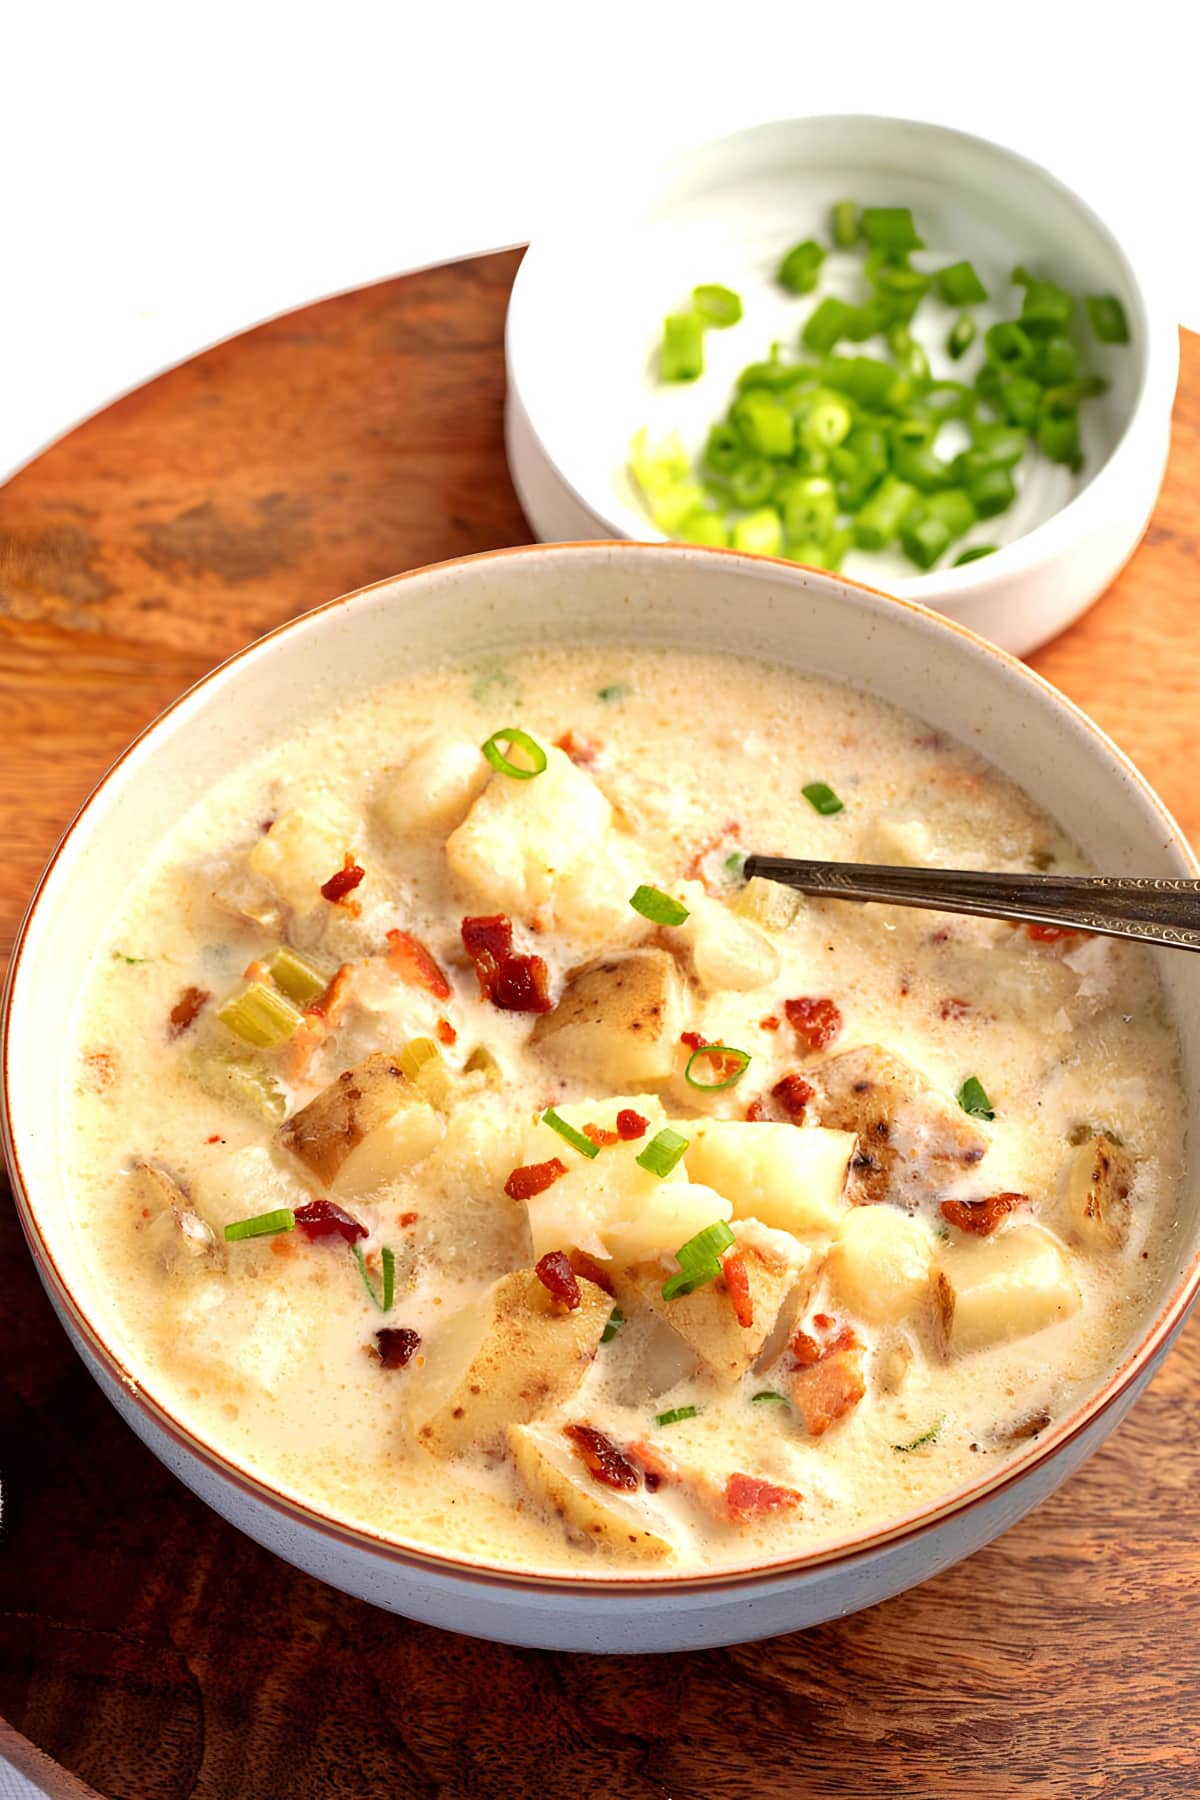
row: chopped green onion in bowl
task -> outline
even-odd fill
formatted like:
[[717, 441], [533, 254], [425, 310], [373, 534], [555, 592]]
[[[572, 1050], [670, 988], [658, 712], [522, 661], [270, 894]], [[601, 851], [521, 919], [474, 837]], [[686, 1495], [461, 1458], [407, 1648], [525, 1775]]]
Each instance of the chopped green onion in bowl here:
[[689, 915], [689, 909], [657, 888], [643, 884], [636, 889], [629, 902], [632, 908], [651, 922], [667, 926], [678, 926], [685, 922]]
[[[493, 769], [513, 779], [525, 781], [543, 773], [547, 766], [547, 753], [528, 733], [519, 728], [509, 727], [493, 733], [481, 747], [483, 755]], [[514, 762], [511, 754], [514, 749], [520, 751], [528, 760], [523, 763]], [[500, 749], [502, 744], [507, 746], [507, 751]]]

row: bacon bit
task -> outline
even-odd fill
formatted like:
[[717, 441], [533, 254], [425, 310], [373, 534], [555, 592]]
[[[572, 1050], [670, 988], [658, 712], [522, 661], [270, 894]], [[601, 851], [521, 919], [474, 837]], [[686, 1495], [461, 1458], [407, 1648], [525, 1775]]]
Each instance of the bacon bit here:
[[826, 997], [814, 998], [808, 996], [786, 1001], [784, 1009], [789, 1024], [810, 1051], [821, 1051], [841, 1032], [843, 1020], [840, 1010], [832, 1000]]
[[824, 1358], [814, 1367], [797, 1370], [790, 1382], [791, 1396], [804, 1421], [807, 1430], [813, 1438], [820, 1437], [863, 1398], [866, 1391], [862, 1365], [862, 1349], [846, 1349]]
[[732, 1249], [724, 1257], [722, 1263], [724, 1281], [737, 1323], [744, 1329], [751, 1330], [754, 1320], [753, 1300], [750, 1289], [745, 1258], [740, 1250]]
[[583, 1135], [598, 1148], [605, 1148], [616, 1144], [620, 1141], [619, 1132], [588, 1123], [582, 1126]]
[[177, 1038], [189, 1029], [212, 996], [210, 992], [193, 986], [184, 988], [169, 1014], [168, 1035], [171, 1039]]
[[548, 1252], [541, 1257], [534, 1268], [538, 1279], [556, 1301], [560, 1302], [570, 1311], [578, 1309], [581, 1303], [581, 1297], [575, 1273], [568, 1257], [562, 1250]]
[[364, 878], [365, 870], [355, 862], [352, 853], [346, 852], [343, 867], [321, 885], [320, 892], [325, 899], [334, 904], [344, 904], [357, 915], [361, 909], [356, 902], [348, 903], [347, 898]]
[[389, 947], [387, 961], [389, 970], [407, 984], [422, 988], [438, 1000], [450, 999], [452, 989], [434, 956], [419, 939], [397, 928], [385, 933]]
[[420, 1335], [414, 1329], [406, 1327], [381, 1328], [375, 1334], [375, 1338], [379, 1359], [385, 1369], [403, 1368], [409, 1363], [421, 1342]]
[[337, 1024], [350, 1002], [355, 967], [354, 963], [345, 963], [335, 972], [323, 993], [304, 1009], [303, 1020], [289, 1041], [288, 1078], [293, 1084], [304, 1080], [314, 1057]]
[[559, 1158], [555, 1157], [544, 1162], [517, 1167], [510, 1174], [504, 1186], [505, 1193], [514, 1200], [525, 1200], [545, 1191], [567, 1172], [567, 1167]]
[[689, 860], [684, 871], [685, 879], [699, 880], [708, 888], [708, 883], [704, 876], [702, 866], [705, 860], [709, 856], [728, 838], [740, 839], [740, 822], [730, 821], [719, 831], [702, 841]]
[[592, 740], [569, 728], [555, 743], [555, 747], [563, 751], [576, 766], [589, 767], [595, 763], [600, 752], [600, 746]]
[[645, 1135], [649, 1121], [630, 1107], [619, 1110], [616, 1120], [616, 1127], [620, 1139], [625, 1142], [635, 1141]]
[[701, 1033], [694, 1031], [685, 1031], [680, 1034], [680, 1041], [694, 1053], [700, 1050], [707, 1041]]
[[335, 972], [324, 991], [304, 1009], [305, 1018], [316, 1017], [322, 1019], [331, 1030], [336, 1026], [351, 1000], [350, 991], [357, 966], [352, 963], [343, 963]]
[[747, 1122], [762, 1122], [771, 1120], [769, 1109], [763, 1097], [759, 1096], [748, 1105], [745, 1116]]
[[320, 1199], [305, 1204], [294, 1211], [295, 1224], [312, 1241], [335, 1236], [350, 1244], [369, 1235], [367, 1227], [332, 1201]]
[[259, 826], [260, 832], [264, 835], [269, 833], [276, 821], [276, 816], [271, 816], [259, 822]]
[[758, 1518], [777, 1511], [794, 1510], [802, 1504], [803, 1496], [796, 1490], [780, 1486], [756, 1477], [734, 1472], [727, 1478], [724, 1491], [724, 1502], [728, 1519], [735, 1524], [747, 1524]]
[[971, 1010], [970, 1002], [957, 997], [948, 997], [942, 1001], [939, 1007], [939, 1016], [944, 1020], [961, 1019], [967, 1016]]
[[1028, 1196], [1022, 1193], [1002, 1192], [977, 1200], [951, 1200], [941, 1203], [940, 1210], [943, 1217], [960, 1231], [981, 1237], [990, 1235], [1002, 1219], [1020, 1205], [1028, 1202]]
[[614, 1443], [602, 1433], [587, 1425], [573, 1424], [564, 1427], [564, 1433], [572, 1442], [593, 1478], [599, 1482], [617, 1489], [635, 1490], [641, 1485], [637, 1469]]
[[295, 1254], [296, 1246], [289, 1235], [282, 1234], [277, 1236], [272, 1240], [271, 1247], [272, 1253], [283, 1258], [289, 1257]]
[[1035, 942], [1051, 943], [1070, 937], [1088, 935], [1077, 929], [1031, 922], [1025, 926], [1028, 937]]
[[572, 1270], [577, 1278], [588, 1280], [612, 1298], [615, 1294], [614, 1286], [608, 1271], [598, 1261], [582, 1250], [574, 1247], [568, 1252], [568, 1259]]
[[415, 1211], [409, 1211], [400, 1215], [396, 1222], [398, 1229], [407, 1229], [416, 1223], [419, 1218], [419, 1214]]
[[268, 965], [258, 959], [252, 959], [243, 972], [243, 979], [248, 982], [270, 980], [270, 971]]
[[856, 1334], [849, 1324], [840, 1322], [826, 1314], [816, 1314], [811, 1322], [821, 1336], [815, 1339], [801, 1328], [794, 1333], [788, 1347], [795, 1361], [802, 1366], [811, 1366], [841, 1351], [859, 1347]]
[[803, 1118], [808, 1104], [814, 1097], [815, 1089], [798, 1073], [787, 1073], [771, 1088], [771, 1094], [790, 1121], [798, 1124]]
[[515, 954], [512, 950], [512, 922], [504, 915], [463, 918], [461, 929], [462, 941], [475, 966], [481, 997], [489, 1000], [501, 1010], [542, 1013], [551, 1010], [548, 967], [538, 955]]
[[440, 1018], [437, 1023], [436, 1030], [440, 1042], [447, 1046], [453, 1045], [457, 1039], [457, 1031], [450, 1021], [444, 1018]]
[[778, 1015], [770, 1014], [759, 1020], [759, 1025], [760, 1029], [771, 1032], [777, 1031], [782, 1023]]
[[206, 1138], [206, 1143], [211, 1145], [223, 1141], [219, 1133], [214, 1133]]
[[116, 1071], [116, 1062], [114, 1053], [106, 1048], [85, 1053], [82, 1059], [87, 1075], [89, 1085], [95, 1092], [103, 1092], [113, 1083]]

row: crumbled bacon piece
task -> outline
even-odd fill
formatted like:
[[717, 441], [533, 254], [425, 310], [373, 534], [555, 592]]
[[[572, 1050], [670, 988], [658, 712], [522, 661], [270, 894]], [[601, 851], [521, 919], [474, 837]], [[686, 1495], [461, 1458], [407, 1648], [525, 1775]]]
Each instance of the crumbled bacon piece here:
[[336, 1204], [326, 1199], [318, 1199], [296, 1208], [294, 1215], [297, 1227], [312, 1241], [335, 1236], [350, 1244], [369, 1235], [366, 1226]]
[[1002, 1219], [1017, 1207], [1027, 1201], [1028, 1196], [1022, 1193], [1002, 1192], [977, 1200], [949, 1200], [941, 1203], [940, 1210], [946, 1221], [963, 1232], [978, 1236], [989, 1236]]
[[600, 752], [600, 746], [592, 740], [569, 728], [555, 743], [555, 747], [563, 751], [576, 766], [589, 767], [595, 763]]
[[535, 1267], [537, 1278], [552, 1296], [569, 1310], [577, 1310], [582, 1302], [576, 1276], [568, 1256], [561, 1250], [548, 1252], [540, 1258]]
[[708, 884], [704, 876], [703, 863], [728, 839], [738, 839], [740, 835], [740, 824], [736, 821], [729, 821], [724, 828], [702, 841], [687, 863], [684, 873], [687, 879], [701, 880], [707, 888]]
[[[334, 904], [347, 904], [347, 897], [357, 888], [364, 878], [365, 872], [364, 868], [355, 862], [352, 853], [346, 852], [343, 867], [321, 885], [320, 892], [325, 899]], [[356, 908], [358, 903], [352, 903]]]
[[584, 1251], [574, 1247], [570, 1250], [568, 1259], [572, 1270], [577, 1278], [586, 1279], [611, 1297], [615, 1295], [614, 1285], [608, 1272], [601, 1263]]
[[771, 1094], [789, 1120], [798, 1123], [803, 1119], [807, 1105], [813, 1099], [815, 1089], [797, 1073], [787, 1073], [771, 1088]]
[[513, 923], [504, 915], [463, 918], [461, 929], [463, 943], [475, 966], [481, 995], [502, 1010], [541, 1013], [551, 1010], [552, 1004], [549, 994], [549, 972], [544, 960], [539, 956], [514, 953], [512, 949]]
[[746, 1110], [745, 1117], [748, 1122], [770, 1122], [770, 1113], [766, 1102], [763, 1097], [759, 1096], [749, 1104]]
[[270, 980], [270, 971], [268, 965], [259, 959], [255, 958], [250, 961], [243, 972], [243, 979], [247, 982], [258, 982]]
[[825, 1314], [816, 1314], [811, 1322], [820, 1334], [819, 1338], [815, 1338], [800, 1328], [793, 1335], [789, 1343], [789, 1350], [796, 1362], [802, 1366], [810, 1366], [842, 1350], [858, 1347], [858, 1340], [852, 1327], [846, 1323], [841, 1323]]
[[770, 1014], [763, 1017], [759, 1022], [760, 1029], [771, 1032], [777, 1031], [780, 1027], [781, 1021], [778, 1015]]
[[824, 1049], [837, 1035], [842, 1027], [843, 1020], [840, 1010], [832, 1000], [826, 997], [806, 997], [786, 1001], [784, 1009], [789, 1023], [808, 1049], [815, 1052]]
[[389, 946], [387, 961], [389, 970], [407, 984], [421, 988], [440, 1000], [447, 1000], [451, 994], [449, 982], [433, 955], [417, 937], [397, 929], [391, 929], [385, 935]]
[[791, 1396], [811, 1436], [819, 1437], [862, 1399], [866, 1391], [863, 1369], [863, 1350], [852, 1328], [824, 1314], [814, 1316], [812, 1324], [821, 1334], [819, 1340], [800, 1329], [792, 1337], [788, 1348], [797, 1366], [789, 1381]]
[[955, 997], [946, 997], [939, 1005], [939, 1015], [943, 1020], [958, 1019], [966, 1017], [972, 1009], [969, 1001]]
[[302, 1022], [289, 1041], [288, 1079], [299, 1083], [306, 1077], [311, 1061], [338, 1022], [350, 1001], [355, 965], [347, 962], [339, 967], [322, 993], [305, 1007]]
[[380, 1362], [386, 1370], [406, 1367], [421, 1344], [420, 1333], [405, 1326], [379, 1329], [374, 1335]]
[[498, 966], [512, 951], [513, 926], [507, 915], [466, 916], [461, 922], [461, 937], [468, 954], [475, 965], [479, 976], [481, 997], [488, 998], [488, 992], [485, 977], [488, 963]]
[[745, 1258], [741, 1250], [731, 1249], [722, 1260], [723, 1277], [737, 1323], [744, 1329], [751, 1329], [754, 1321], [753, 1301], [750, 1289]]
[[437, 1023], [436, 1030], [440, 1042], [448, 1047], [453, 1045], [457, 1039], [457, 1030], [447, 1018], [440, 1018]]
[[1031, 922], [1026, 925], [1027, 936], [1033, 941], [1049, 943], [1058, 941], [1065, 938], [1084, 935], [1079, 929]]
[[700, 1050], [707, 1041], [701, 1033], [694, 1031], [685, 1031], [680, 1034], [680, 1041], [693, 1052]]
[[103, 1092], [111, 1086], [116, 1074], [116, 1059], [113, 1051], [106, 1049], [98, 1049], [84, 1053], [81, 1060], [84, 1066], [87, 1084], [95, 1093]]
[[398, 1217], [396, 1222], [399, 1229], [405, 1229], [410, 1227], [418, 1221], [419, 1215], [416, 1211], [406, 1211]]
[[645, 1135], [649, 1121], [630, 1107], [619, 1110], [616, 1120], [617, 1131], [621, 1140], [626, 1142], [635, 1141]]
[[724, 1500], [727, 1516], [732, 1523], [745, 1524], [775, 1511], [794, 1510], [802, 1504], [803, 1496], [796, 1490], [774, 1484], [760, 1478], [734, 1472], [727, 1478], [724, 1491]]
[[505, 1193], [514, 1200], [525, 1200], [546, 1191], [553, 1183], [567, 1173], [567, 1167], [559, 1158], [555, 1157], [543, 1162], [517, 1167], [510, 1174], [504, 1186]]
[[219, 1133], [210, 1134], [206, 1139], [206, 1143], [211, 1145], [223, 1141]]
[[196, 986], [191, 986], [184, 988], [169, 1015], [168, 1036], [173, 1039], [179, 1037], [193, 1025], [200, 1012], [211, 998], [211, 993]]
[[323, 992], [304, 1008], [305, 1017], [315, 1017], [323, 1020], [330, 1030], [334, 1027], [350, 1002], [351, 996], [350, 991], [355, 973], [355, 964], [343, 963], [335, 972]]
[[618, 1132], [588, 1122], [582, 1126], [583, 1135], [598, 1148], [611, 1147], [620, 1141]]
[[492, 1002], [500, 1009], [508, 1011], [542, 1013], [550, 1011], [553, 1004], [549, 995], [549, 972], [545, 961], [538, 955], [518, 955], [509, 958], [498, 973], [491, 995]]
[[638, 1471], [613, 1441], [591, 1426], [577, 1424], [564, 1426], [564, 1433], [571, 1441], [594, 1479], [613, 1488], [636, 1491], [640, 1484]]

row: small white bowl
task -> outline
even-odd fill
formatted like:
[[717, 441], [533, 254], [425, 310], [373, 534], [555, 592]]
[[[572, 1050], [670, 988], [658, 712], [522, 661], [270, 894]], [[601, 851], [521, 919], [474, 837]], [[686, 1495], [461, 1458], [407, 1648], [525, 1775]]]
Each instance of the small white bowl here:
[[[928, 248], [913, 260], [927, 270], [966, 256], [975, 263], [993, 299], [973, 310], [981, 328], [1020, 309], [1008, 276], [1020, 261], [1078, 294], [1115, 293], [1124, 303], [1132, 337], [1128, 347], [1096, 344], [1084, 324], [1085, 365], [1110, 379], [1110, 390], [1080, 411], [1086, 463], [1079, 475], [1032, 453], [1017, 471], [1018, 497], [1008, 513], [979, 523], [962, 543], [999, 543], [1000, 552], [965, 567], [919, 573], [898, 550], [875, 556], [851, 550], [844, 571], [853, 578], [944, 612], [1019, 655], [1057, 633], [1099, 596], [1131, 554], [1148, 522], [1165, 468], [1178, 366], [1178, 330], [1138, 251], [1135, 260], [1084, 201], [1041, 167], [1006, 148], [962, 132], [901, 119], [841, 116], [772, 122], [685, 152], [656, 170], [621, 177], [578, 209], [580, 221], [532, 244], [516, 277], [507, 325], [509, 467], [529, 524], [541, 540], [604, 536], [654, 540], [664, 537], [640, 505], [626, 467], [631, 436], [645, 425], [653, 442], [678, 427], [689, 450], [699, 450], [710, 423], [725, 411], [737, 372], [779, 340], [790, 350], [817, 296], [788, 296], [772, 278], [783, 250], [809, 234], [827, 242], [830, 205], [843, 196], [868, 204], [910, 204]], [[687, 304], [693, 284], [722, 281], [742, 294], [746, 315], [738, 327], [705, 334], [706, 373], [694, 384], [661, 384], [655, 377], [655, 354], [664, 315]], [[930, 298], [913, 326], [937, 373], [970, 380], [983, 356], [979, 340], [958, 365], [948, 361], [943, 342], [957, 310]], [[819, 291], [860, 296], [860, 255], [830, 252]]]
[[617, 1575], [601, 1564], [574, 1579], [505, 1566], [499, 1558], [454, 1558], [329, 1517], [303, 1491], [273, 1483], [189, 1420], [186, 1401], [162, 1387], [114, 1313], [74, 1216], [61, 1130], [61, 1097], [70, 1079], [71, 1024], [99, 932], [167, 831], [225, 775], [297, 725], [297, 695], [314, 711], [448, 658], [536, 644], [641, 643], [739, 653], [851, 683], [967, 741], [1043, 802], [1098, 866], [1114, 873], [1194, 877], [1199, 870], [1185, 839], [1141, 777], [1092, 723], [1035, 674], [946, 620], [817, 571], [723, 551], [611, 542], [501, 551], [399, 576], [295, 619], [233, 658], [173, 705], [116, 763], [70, 828], [42, 880], [15, 946], [0, 1028], [5, 1146], [19, 1215], [43, 1283], [76, 1348], [125, 1421], [186, 1484], [248, 1535], [324, 1581], [410, 1617], [500, 1641], [558, 1649], [622, 1652], [693, 1649], [792, 1631], [864, 1607], [917, 1583], [988, 1542], [1051, 1492], [1114, 1428], [1153, 1375], [1200, 1288], [1200, 956], [1159, 951], [1168, 1005], [1183, 1046], [1190, 1154], [1169, 1272], [1159, 1292], [1147, 1296], [1144, 1325], [1083, 1402], [1005, 1465], [878, 1530], [848, 1537], [827, 1554], [747, 1567], [737, 1575]]

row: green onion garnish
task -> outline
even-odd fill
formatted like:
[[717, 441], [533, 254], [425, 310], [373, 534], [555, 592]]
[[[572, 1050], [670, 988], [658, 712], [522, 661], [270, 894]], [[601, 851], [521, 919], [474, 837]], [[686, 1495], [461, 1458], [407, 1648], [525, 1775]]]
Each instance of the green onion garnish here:
[[663, 1413], [655, 1415], [654, 1422], [656, 1426], [665, 1426], [684, 1421], [697, 1417], [700, 1409], [693, 1404], [668, 1410]]
[[724, 873], [731, 879], [740, 879], [746, 859], [746, 852], [735, 851], [726, 856], [723, 865]]
[[785, 1395], [776, 1391], [765, 1390], [754, 1394], [751, 1398], [751, 1404], [757, 1406], [768, 1403], [790, 1405], [790, 1403]]
[[843, 810], [843, 803], [828, 784], [821, 782], [814, 782], [803, 786], [802, 793], [815, 811], [824, 816], [830, 816]]
[[658, 370], [661, 380], [671, 382], [688, 382], [698, 378], [704, 367], [703, 344], [703, 322], [695, 312], [689, 311], [668, 316], [664, 321], [662, 342], [659, 352]]
[[674, 1253], [682, 1268], [701, 1266], [715, 1260], [736, 1242], [734, 1233], [725, 1221], [718, 1220], [689, 1239]]
[[[751, 1060], [751, 1053], [723, 1044], [716, 1043], [702, 1045], [692, 1052], [685, 1069], [685, 1079], [692, 1087], [702, 1091], [718, 1091], [731, 1087], [740, 1080]], [[700, 1080], [691, 1071], [698, 1060], [719, 1059], [734, 1060], [736, 1065], [732, 1073], [722, 1079], [711, 1081]]]
[[367, 1268], [365, 1258], [360, 1245], [356, 1242], [352, 1248], [363, 1284], [373, 1304], [382, 1312], [388, 1313], [393, 1306], [395, 1281], [395, 1254], [390, 1246], [384, 1246], [381, 1253], [381, 1293], [377, 1292]]
[[835, 246], [842, 249], [852, 248], [859, 238], [859, 229], [857, 209], [854, 200], [844, 199], [835, 203], [832, 210], [832, 236]]
[[995, 1116], [994, 1108], [983, 1086], [976, 1076], [971, 1076], [964, 1081], [957, 1095], [958, 1104], [966, 1114], [988, 1120], [993, 1120]]
[[1126, 344], [1130, 341], [1128, 323], [1122, 303], [1116, 296], [1087, 296], [1086, 308], [1092, 331], [1097, 340], [1104, 343]]
[[597, 698], [606, 703], [613, 703], [624, 699], [628, 693], [628, 687], [622, 683], [615, 683], [598, 690]]
[[868, 244], [889, 260], [900, 261], [907, 257], [910, 252], [925, 247], [914, 226], [911, 209], [900, 207], [864, 207], [861, 216], [861, 231]]
[[582, 1155], [590, 1159], [595, 1158], [599, 1153], [599, 1147], [572, 1126], [557, 1113], [554, 1108], [549, 1108], [543, 1113], [541, 1122], [547, 1125]]
[[922, 1434], [910, 1442], [903, 1444], [892, 1444], [892, 1448], [896, 1453], [908, 1454], [934, 1442], [937, 1438], [945, 1422], [945, 1414], [937, 1419], [933, 1425]]
[[984, 544], [970, 547], [959, 554], [955, 559], [953, 566], [958, 567], [967, 565], [989, 555], [996, 553], [998, 547], [994, 545]]
[[956, 320], [947, 337], [946, 348], [949, 355], [954, 361], [960, 359], [970, 347], [977, 335], [976, 321], [969, 315], [964, 313]]
[[948, 305], [963, 306], [985, 302], [988, 297], [986, 289], [969, 261], [962, 261], [942, 269], [935, 278], [940, 296]]
[[780, 284], [791, 292], [798, 294], [810, 293], [816, 287], [826, 252], [816, 240], [810, 238], [792, 247], [784, 256], [777, 271], [777, 278]]
[[[528, 780], [543, 772], [547, 766], [546, 752], [528, 733], [518, 728], [506, 728], [492, 734], [481, 747], [486, 760], [497, 771], [517, 780]], [[510, 749], [519, 747], [530, 759], [530, 766], [515, 764], [499, 747], [503, 741]]]
[[652, 922], [668, 926], [679, 926], [689, 917], [689, 910], [676, 900], [654, 887], [642, 884], [630, 898], [629, 904], [640, 914]]
[[256, 1048], [273, 1048], [289, 1040], [302, 1021], [301, 1011], [286, 995], [262, 982], [253, 982], [241, 993], [226, 1001], [217, 1011], [216, 1016], [233, 1035]]
[[665, 1179], [674, 1169], [688, 1148], [689, 1140], [667, 1126], [659, 1131], [635, 1159], [638, 1165], [661, 1179]]
[[742, 302], [738, 294], [726, 286], [719, 284], [702, 284], [693, 288], [692, 301], [695, 311], [706, 325], [722, 329], [734, 325], [741, 320], [743, 312]]
[[281, 1208], [228, 1224], [224, 1228], [224, 1240], [231, 1242], [273, 1235], [293, 1230], [295, 1226], [295, 1215], [291, 1208]]
[[602, 1344], [611, 1342], [618, 1334], [625, 1322], [625, 1316], [619, 1307], [614, 1307], [605, 1326], [600, 1340]]

